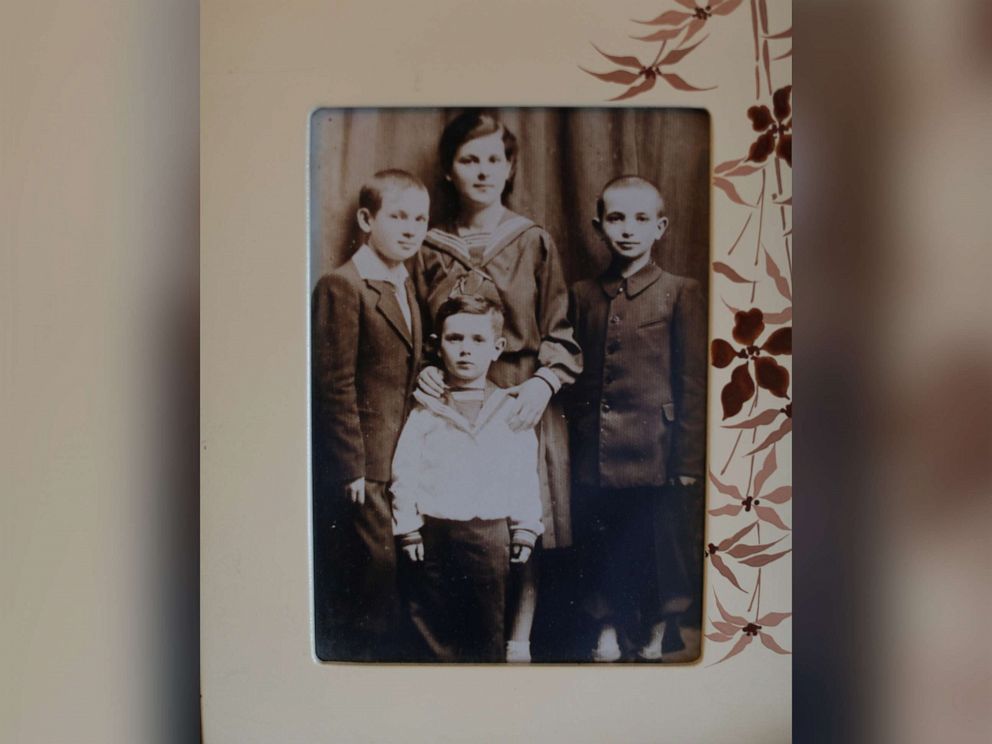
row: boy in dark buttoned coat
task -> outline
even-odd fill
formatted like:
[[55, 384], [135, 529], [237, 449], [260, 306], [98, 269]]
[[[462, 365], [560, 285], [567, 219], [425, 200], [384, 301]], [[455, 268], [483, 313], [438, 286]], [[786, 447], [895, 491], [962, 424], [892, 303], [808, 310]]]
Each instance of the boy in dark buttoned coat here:
[[411, 395], [420, 367], [422, 342], [421, 315], [403, 262], [418, 252], [428, 227], [429, 194], [419, 179], [401, 170], [379, 171], [361, 190], [357, 220], [367, 240], [347, 263], [321, 278], [312, 295], [312, 380], [314, 585], [317, 655], [324, 660], [391, 660], [400, 658], [397, 640], [399, 604], [396, 583], [396, 560], [388, 486], [395, 447], [410, 407]]
[[636, 176], [625, 176], [610, 181], [601, 192], [594, 225], [613, 255], [611, 267], [599, 278], [575, 283], [571, 295], [572, 322], [584, 355], [584, 370], [570, 392], [568, 410], [572, 444], [574, 519], [588, 585], [587, 606], [598, 622], [594, 661], [616, 661], [625, 656], [660, 661], [665, 613], [671, 613], [672, 573], [684, 573], [671, 528], [686, 531], [691, 525], [674, 525], [665, 504], [676, 489], [698, 487], [704, 474], [707, 312], [699, 282], [666, 272], [652, 261], [651, 250], [669, 225], [659, 191], [651, 182]]

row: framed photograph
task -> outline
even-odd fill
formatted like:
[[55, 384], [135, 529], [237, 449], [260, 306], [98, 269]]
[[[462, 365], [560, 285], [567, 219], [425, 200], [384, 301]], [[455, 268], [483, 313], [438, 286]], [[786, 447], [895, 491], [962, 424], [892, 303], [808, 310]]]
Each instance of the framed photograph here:
[[342, 2], [326, 8], [293, 0], [273, 10], [205, 2], [202, 14], [202, 681], [204, 741], [493, 741], [519, 737], [567, 741], [786, 741], [790, 740], [791, 518], [791, 7], [771, 1], [610, 5], [595, 1], [510, 4], [419, 1], [396, 6]]

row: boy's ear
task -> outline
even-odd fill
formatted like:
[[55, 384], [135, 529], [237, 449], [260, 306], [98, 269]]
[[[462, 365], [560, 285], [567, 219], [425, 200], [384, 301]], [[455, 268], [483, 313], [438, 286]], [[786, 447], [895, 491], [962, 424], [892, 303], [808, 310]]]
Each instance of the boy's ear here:
[[507, 343], [506, 338], [501, 336], [495, 340], [495, 346], [498, 354], [502, 354], [505, 349]]
[[366, 207], [362, 207], [357, 210], [356, 217], [359, 226], [362, 232], [369, 233], [371, 232], [371, 227], [373, 216], [370, 210]]
[[663, 216], [658, 218], [658, 234], [656, 240], [662, 237], [666, 231], [669, 224], [669, 220], [667, 216]]

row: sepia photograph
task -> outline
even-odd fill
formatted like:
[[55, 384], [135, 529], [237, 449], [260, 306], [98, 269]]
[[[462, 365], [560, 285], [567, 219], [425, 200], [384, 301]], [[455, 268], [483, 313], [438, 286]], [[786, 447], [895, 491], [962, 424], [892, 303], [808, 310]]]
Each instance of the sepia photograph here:
[[310, 148], [311, 398], [313, 623], [315, 655], [323, 661], [496, 663], [691, 662], [699, 657], [701, 644], [708, 310], [710, 122], [708, 112], [691, 109], [507, 109], [317, 109], [312, 115]]

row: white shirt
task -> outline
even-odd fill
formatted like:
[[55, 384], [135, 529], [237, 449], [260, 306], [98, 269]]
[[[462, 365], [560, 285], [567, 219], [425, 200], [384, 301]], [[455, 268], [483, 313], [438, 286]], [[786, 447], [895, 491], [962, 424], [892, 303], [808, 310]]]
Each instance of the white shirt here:
[[405, 281], [409, 278], [409, 274], [404, 264], [400, 263], [394, 269], [386, 265], [378, 254], [367, 244], [363, 244], [356, 252], [352, 258], [359, 276], [364, 280], [383, 281], [388, 282], [392, 287], [398, 304], [407, 326], [408, 330], [412, 330], [412, 321], [411, 310], [405, 287]]

